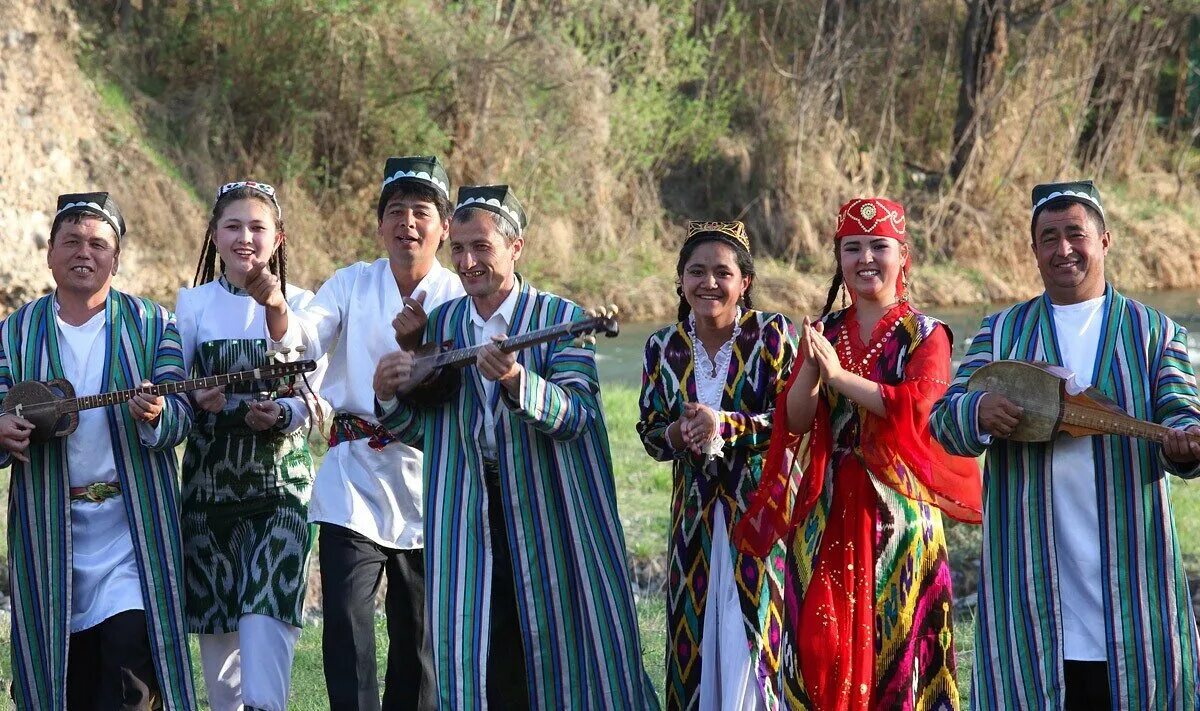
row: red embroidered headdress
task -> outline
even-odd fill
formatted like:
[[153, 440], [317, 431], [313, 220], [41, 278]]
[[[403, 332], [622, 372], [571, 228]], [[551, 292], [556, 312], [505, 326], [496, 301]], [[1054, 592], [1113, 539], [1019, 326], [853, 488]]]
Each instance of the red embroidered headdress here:
[[[901, 204], [884, 198], [856, 198], [842, 205], [839, 211], [835, 236], [835, 242], [850, 236], [888, 237], [905, 244], [907, 239], [905, 210]], [[911, 265], [911, 255], [906, 255], [902, 268], [902, 278], [896, 286], [896, 298], [903, 298], [906, 294], [905, 282]]]

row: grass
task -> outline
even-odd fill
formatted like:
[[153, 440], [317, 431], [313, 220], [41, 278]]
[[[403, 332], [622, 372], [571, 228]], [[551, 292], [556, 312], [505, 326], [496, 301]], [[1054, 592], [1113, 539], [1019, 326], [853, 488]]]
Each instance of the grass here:
[[[665, 555], [670, 503], [671, 474], [668, 465], [654, 462], [646, 455], [634, 428], [637, 418], [637, 391], [634, 387], [613, 385], [605, 387], [605, 407], [611, 443], [618, 499], [630, 557], [636, 568], [639, 561], [658, 559]], [[321, 630], [319, 624], [306, 627], [300, 637], [293, 669], [290, 709], [319, 709], [327, 707], [320, 646]], [[1172, 501], [1180, 545], [1192, 580], [1200, 573], [1200, 483], [1171, 478]], [[666, 604], [660, 595], [646, 595], [637, 600], [645, 667], [661, 697], [663, 690], [663, 656], [666, 645]], [[973, 568], [978, 555], [978, 529], [951, 524], [947, 532], [957, 584], [974, 580]], [[972, 613], [965, 613], [956, 619], [960, 693], [967, 697], [972, 656]], [[195, 679], [202, 706], [207, 702], [195, 638], [191, 640]], [[6, 688], [11, 675], [9, 654], [0, 654], [0, 688]], [[386, 632], [381, 622], [377, 626], [379, 669], [383, 674]], [[0, 627], [0, 649], [8, 649], [10, 630], [7, 625]], [[8, 477], [0, 472], [0, 499], [7, 499]], [[0, 559], [4, 559], [6, 540], [0, 536]], [[0, 508], [0, 525], [4, 524], [5, 508]]]

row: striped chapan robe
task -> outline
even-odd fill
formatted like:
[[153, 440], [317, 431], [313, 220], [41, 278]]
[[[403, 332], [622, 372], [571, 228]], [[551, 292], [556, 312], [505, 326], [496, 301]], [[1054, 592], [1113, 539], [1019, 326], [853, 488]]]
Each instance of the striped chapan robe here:
[[[732, 527], [745, 512], [747, 499], [760, 483], [763, 455], [770, 441], [775, 400], [786, 384], [798, 349], [795, 328], [783, 315], [745, 310], [733, 346], [721, 404], [719, 433], [725, 442], [725, 456], [710, 463], [686, 451], [675, 452], [666, 435], [668, 426], [682, 415], [685, 403], [698, 401], [694, 361], [694, 344], [686, 321], [656, 331], [646, 342], [638, 431], [647, 452], [658, 461], [673, 461], [672, 521], [669, 544], [670, 571], [667, 594], [668, 630], [666, 705], [672, 709], [698, 708], [702, 674], [720, 674], [715, 665], [707, 668], [701, 650], [711, 586], [714, 527], [717, 510], [722, 510], [726, 527]], [[765, 557], [742, 554], [730, 543], [730, 555], [752, 667], [756, 693], [765, 709], [779, 708], [778, 677], [783, 613], [785, 543], [778, 540]]]
[[[562, 340], [516, 353], [524, 370], [519, 393], [514, 399], [499, 385], [493, 389], [494, 430], [523, 642], [531, 708], [629, 711], [658, 708], [657, 699], [643, 668], [638, 626], [628, 573], [623, 530], [617, 513], [612, 467], [593, 351]], [[424, 452], [427, 632], [433, 650], [439, 709], [487, 709], [486, 678], [491, 601], [491, 544], [481, 447], [485, 425], [484, 386], [475, 365], [462, 369], [462, 388], [442, 407], [417, 409], [403, 404], [380, 419], [398, 438]], [[537, 291], [521, 280], [509, 336], [584, 318], [582, 310], [569, 300]], [[429, 316], [425, 342], [453, 342], [456, 347], [476, 345], [468, 296], [439, 305]]]
[[[1062, 363], [1049, 299], [1044, 295], [985, 318], [952, 385], [931, 416], [931, 430], [949, 452], [976, 456], [985, 453], [983, 544], [971, 706], [978, 709], [1060, 709], [1064, 702], [1063, 637], [1052, 518], [1052, 443], [1024, 443], [996, 440], [989, 446], [982, 441], [976, 414], [983, 392], [966, 392], [967, 379], [983, 364], [1001, 359]], [[1200, 475], [1200, 466], [1185, 471], [1166, 460], [1159, 445], [1126, 437], [1092, 437], [1101, 540], [1097, 540], [1102, 567], [1110, 693], [1115, 709], [1196, 709], [1200, 703], [1197, 630], [1170, 505], [1168, 472], [1188, 478]], [[1130, 415], [1171, 427], [1200, 425], [1200, 407], [1184, 329], [1160, 313], [1107, 287], [1094, 385]]]
[[[0, 466], [12, 465], [8, 533], [12, 590], [12, 662], [16, 708], [33, 711], [65, 709], [68, 649], [72, 598], [71, 519], [65, 437], [30, 446], [28, 465], [3, 452]], [[141, 578], [148, 633], [165, 709], [195, 709], [196, 705], [183, 610], [177, 467], [174, 447], [182, 443], [190, 428], [193, 415], [185, 395], [166, 396], [157, 440], [150, 448], [142, 444], [137, 426], [125, 406], [107, 408], [116, 466]], [[184, 379], [179, 335], [172, 314], [152, 301], [111, 290], [106, 301], [105, 391], [134, 388], [144, 380], [160, 383]], [[15, 382], [62, 378], [53, 293], [20, 307], [0, 325], [0, 401]]]

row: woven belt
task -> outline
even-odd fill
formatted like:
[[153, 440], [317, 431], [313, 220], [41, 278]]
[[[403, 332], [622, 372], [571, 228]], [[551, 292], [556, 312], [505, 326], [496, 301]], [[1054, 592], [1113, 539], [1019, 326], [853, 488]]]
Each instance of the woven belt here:
[[96, 482], [83, 487], [71, 487], [69, 491], [70, 495], [70, 501], [85, 501], [95, 503], [100, 503], [104, 501], [121, 495], [120, 485], [116, 482]]
[[369, 438], [368, 445], [372, 450], [381, 451], [395, 439], [388, 430], [381, 425], [370, 422], [354, 415], [340, 413], [335, 416], [331, 428], [329, 439], [329, 448], [333, 447], [340, 443]]

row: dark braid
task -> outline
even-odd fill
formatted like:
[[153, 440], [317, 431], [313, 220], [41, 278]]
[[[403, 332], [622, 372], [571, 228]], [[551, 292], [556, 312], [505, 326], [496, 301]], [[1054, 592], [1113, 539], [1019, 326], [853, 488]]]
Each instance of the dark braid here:
[[830, 288], [828, 292], [826, 301], [821, 313], [822, 318], [830, 313], [839, 290], [843, 284], [843, 279], [840, 268], [836, 271], [832, 280]]
[[196, 286], [215, 280], [219, 274], [223, 274], [225, 269], [224, 261], [219, 259], [214, 239], [220, 218], [228, 205], [239, 200], [250, 199], [257, 200], [267, 206], [274, 217], [277, 233], [284, 238], [269, 260], [268, 265], [269, 271], [280, 279], [282, 292], [286, 300], [287, 294], [286, 261], [286, 235], [282, 218], [278, 216], [275, 205], [263, 193], [248, 187], [243, 187], [231, 191], [221, 196], [213, 208], [204, 239], [204, 244], [192, 285]]

